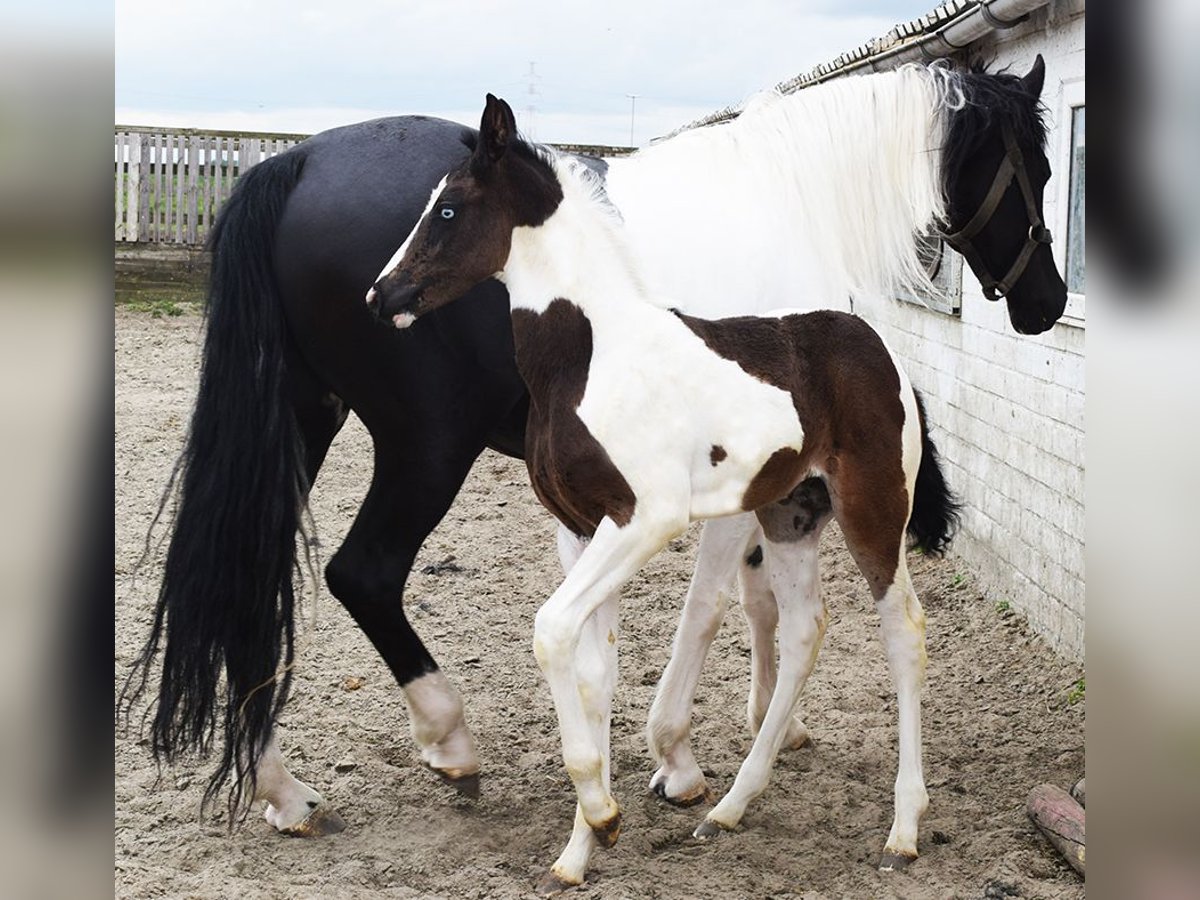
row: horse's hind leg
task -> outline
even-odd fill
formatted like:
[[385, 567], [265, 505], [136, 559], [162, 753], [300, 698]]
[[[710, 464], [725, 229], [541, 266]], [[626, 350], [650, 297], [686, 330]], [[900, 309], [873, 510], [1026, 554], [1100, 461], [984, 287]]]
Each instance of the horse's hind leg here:
[[706, 780], [692, 753], [689, 738], [693, 699], [708, 649], [722, 620], [736, 569], [757, 526], [756, 520], [749, 515], [712, 520], [704, 524], [695, 568], [675, 637], [671, 656], [657, 689], [647, 722], [647, 739], [652, 756], [661, 765], [650, 780], [650, 790], [674, 805], [692, 806], [709, 796]]
[[[747, 704], [748, 726], [752, 735], [757, 736], [764, 720], [777, 681], [776, 647], [776, 633], [779, 617], [777, 601], [772, 590], [762, 544], [764, 539], [760, 532], [752, 550], [747, 554], [739, 570], [739, 584], [742, 607], [747, 620], [751, 651], [751, 681]], [[784, 749], [798, 749], [811, 742], [808, 729], [797, 715], [792, 717], [784, 743]]]
[[317, 791], [295, 778], [286, 768], [273, 735], [257, 764], [256, 799], [266, 801], [265, 819], [280, 832], [290, 836], [307, 837], [322, 836], [341, 832], [345, 827], [345, 822]]
[[[287, 769], [277, 743], [277, 737], [274, 733], [256, 765], [256, 800], [266, 801], [265, 819], [283, 834], [308, 837], [337, 833], [345, 829], [345, 822], [317, 791], [294, 777]], [[304, 446], [306, 478], [310, 486], [314, 483], [331, 443], [346, 420], [347, 410], [340, 400], [321, 385], [309, 368], [290, 347], [287, 356], [288, 394]]]
[[765, 539], [765, 561], [771, 588], [778, 603], [780, 656], [777, 680], [761, 727], [732, 787], [695, 831], [696, 837], [707, 838], [738, 826], [749, 803], [766, 788], [777, 756], [793, 724], [795, 706], [813, 666], [825, 632], [826, 612], [819, 584], [818, 554], [820, 533], [830, 517], [828, 496], [822, 488], [802, 506], [796, 503], [797, 495], [757, 511]]
[[901, 869], [918, 857], [917, 842], [919, 821], [929, 804], [922, 769], [920, 693], [924, 678], [926, 656], [924, 632], [925, 617], [911, 582], [904, 553], [904, 532], [909, 512], [900, 504], [885, 504], [876, 497], [840, 503], [835, 509], [850, 551], [869, 584], [880, 615], [880, 627], [897, 696], [899, 765], [894, 791], [895, 805], [894, 821], [879, 865], [882, 870]]
[[407, 696], [412, 733], [425, 763], [446, 782], [468, 796], [479, 795], [478, 760], [473, 738], [465, 722], [462, 699], [407, 621], [402, 603], [405, 584], [418, 550], [450, 506], [483, 443], [453, 457], [446, 455], [406, 460], [403, 446], [376, 437], [374, 475], [368, 494], [343, 545], [326, 568], [327, 584], [381, 655]]

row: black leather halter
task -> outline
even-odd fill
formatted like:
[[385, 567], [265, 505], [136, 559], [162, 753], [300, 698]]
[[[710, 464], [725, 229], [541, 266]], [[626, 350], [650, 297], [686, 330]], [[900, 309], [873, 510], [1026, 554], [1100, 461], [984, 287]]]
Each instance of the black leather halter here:
[[[984, 294], [989, 300], [997, 300], [1009, 293], [1023, 274], [1036, 248], [1041, 244], [1051, 244], [1052, 234], [1045, 226], [1039, 213], [1037, 199], [1030, 181], [1023, 156], [1010, 125], [1006, 123], [1001, 127], [1006, 150], [990, 189], [976, 212], [966, 224], [955, 233], [943, 233], [943, 239], [963, 256], [981, 281]], [[972, 238], [988, 224], [1015, 177], [1023, 196], [1030, 225], [1027, 238], [1015, 261], [1004, 276], [998, 280], [993, 277], [972, 242]]]

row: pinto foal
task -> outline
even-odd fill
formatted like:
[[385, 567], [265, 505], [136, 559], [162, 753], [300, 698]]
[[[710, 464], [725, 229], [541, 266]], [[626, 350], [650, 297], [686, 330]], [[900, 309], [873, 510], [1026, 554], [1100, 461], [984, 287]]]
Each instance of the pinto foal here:
[[534, 650], [555, 699], [566, 766], [578, 796], [575, 833], [551, 872], [551, 885], [580, 883], [594, 843], [611, 846], [619, 835], [620, 811], [609, 789], [609, 711], [616, 678], [616, 591], [691, 521], [754, 511], [764, 532], [767, 574], [779, 608], [779, 677], [760, 729], [731, 789], [695, 831], [701, 837], [737, 826], [749, 802], [764, 789], [825, 631], [826, 612], [816, 576], [817, 541], [824, 526], [835, 517], [877, 603], [898, 697], [900, 754], [895, 816], [884, 854], [884, 868], [916, 858], [918, 822], [928, 803], [921, 769], [919, 696], [925, 661], [923, 615], [905, 563], [905, 531], [934, 548], [947, 539], [951, 506], [915, 391], [879, 336], [859, 318], [832, 311], [705, 321], [667, 309], [648, 298], [615, 212], [586, 168], [518, 140], [509, 105], [489, 95], [474, 156], [436, 188], [425, 213], [366, 299], [401, 328], [491, 276], [508, 287], [517, 364], [531, 395], [525, 459], [540, 501], [574, 533], [591, 538], [576, 560], [562, 547], [567, 576], [536, 616]]

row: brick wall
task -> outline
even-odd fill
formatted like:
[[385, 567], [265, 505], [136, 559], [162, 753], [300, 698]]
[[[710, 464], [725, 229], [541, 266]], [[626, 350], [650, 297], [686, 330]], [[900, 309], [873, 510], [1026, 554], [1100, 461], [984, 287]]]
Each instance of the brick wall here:
[[[966, 503], [964, 527], [952, 550], [979, 576], [990, 602], [1008, 601], [1062, 655], [1081, 660], [1084, 652], [1084, 470], [1085, 326], [1079, 317], [1039, 337], [1017, 336], [1008, 323], [1004, 304], [987, 302], [971, 270], [964, 266], [961, 317], [934, 312], [905, 302], [882, 298], [855, 307], [881, 330], [894, 350], [904, 358], [913, 383], [924, 393], [935, 439], [945, 459], [950, 483]], [[1064, 93], [1084, 75], [1084, 18], [1076, 4], [1056, 3], [1036, 14], [1029, 23], [975, 49], [1023, 74], [1040, 51], [1047, 61], [1047, 76], [1043, 99], [1050, 112], [1051, 133], [1047, 150], [1055, 173], [1045, 192], [1045, 216], [1055, 235], [1054, 251], [1061, 271], [1066, 232], [1059, 201], [1059, 180], [1065, 176], [1070, 120], [1061, 113]]]

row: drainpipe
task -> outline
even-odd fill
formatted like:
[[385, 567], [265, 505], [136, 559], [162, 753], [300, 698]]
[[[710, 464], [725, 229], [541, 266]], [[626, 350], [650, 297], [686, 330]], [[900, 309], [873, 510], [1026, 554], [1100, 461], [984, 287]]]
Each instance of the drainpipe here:
[[[872, 71], [882, 68], [892, 68], [903, 63], [929, 61], [956, 53], [991, 32], [1012, 27], [1025, 21], [1030, 13], [1049, 4], [1052, 0], [992, 0], [979, 4], [968, 12], [946, 23], [934, 31], [902, 42], [893, 47], [821, 73], [805, 75], [779, 85], [777, 89], [785, 94], [868, 67]], [[742, 111], [731, 107], [711, 114], [652, 141], [656, 143], [690, 129], [727, 121], [736, 117]]]
[[873, 71], [886, 61], [886, 69], [910, 62], [929, 61], [956, 53], [993, 31], [1012, 27], [1025, 21], [1030, 13], [1049, 4], [1050, 0], [992, 0], [978, 6], [966, 14], [945, 24], [935, 31], [901, 44], [895, 47], [835, 69], [814, 78], [797, 82], [796, 87], [805, 87], [870, 66]]

